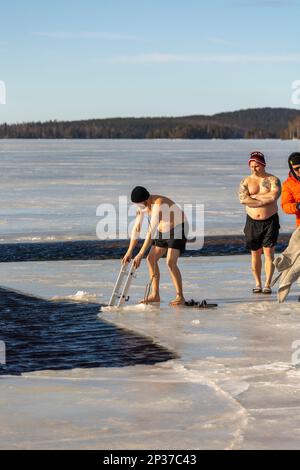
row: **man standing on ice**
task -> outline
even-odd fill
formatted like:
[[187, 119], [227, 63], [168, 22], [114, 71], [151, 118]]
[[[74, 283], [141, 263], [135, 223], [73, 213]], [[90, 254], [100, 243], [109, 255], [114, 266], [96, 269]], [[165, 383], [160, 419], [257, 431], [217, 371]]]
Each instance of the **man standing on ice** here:
[[[279, 178], [265, 171], [266, 164], [264, 156], [261, 152], [256, 152], [251, 153], [248, 163], [251, 171], [251, 175], [243, 179], [240, 184], [239, 193], [240, 203], [246, 206], [247, 218], [244, 230], [247, 248], [251, 250], [252, 264], [252, 270], [256, 285], [253, 289], [253, 293], [271, 294], [271, 282], [274, 271], [274, 265], [273, 265], [275, 246], [277, 242], [280, 228], [279, 221], [277, 201], [281, 193], [281, 184]], [[262, 253], [265, 257], [265, 286], [262, 290], [261, 272], [262, 270]]]
[[296, 224], [298, 228], [300, 225], [300, 152], [293, 152], [289, 157], [288, 162], [290, 171], [287, 180], [284, 181], [282, 188], [282, 198], [281, 202], [283, 211], [288, 214], [294, 214], [296, 217]]
[[148, 215], [149, 223], [148, 231], [144, 242], [139, 252], [134, 259], [134, 264], [137, 269], [150, 246], [151, 246], [147, 259], [151, 285], [152, 290], [148, 298], [141, 302], [160, 302], [159, 286], [160, 278], [160, 274], [158, 262], [161, 257], [167, 254], [166, 260], [172, 281], [176, 290], [176, 298], [170, 304], [171, 306], [184, 305], [185, 301], [183, 291], [181, 274], [177, 264], [179, 256], [185, 251], [187, 232], [188, 228], [185, 214], [174, 202], [165, 196], [157, 195], [150, 195], [146, 188], [138, 186], [133, 189], [131, 196], [131, 201], [138, 206], [135, 223], [133, 228], [129, 247], [122, 261], [124, 263], [130, 262], [132, 257], [133, 251], [139, 238], [144, 215]]
[[[292, 214], [296, 216], [296, 224], [297, 228], [292, 235], [287, 248], [274, 262], [275, 266], [279, 273], [279, 275], [276, 280], [280, 280], [278, 291], [278, 299], [280, 303], [284, 302], [290, 291], [292, 284], [296, 282], [300, 276], [300, 259], [299, 255], [300, 247], [300, 168], [300, 152], [294, 152], [288, 157], [289, 171], [290, 169], [288, 177], [284, 182], [282, 188], [282, 196], [281, 203], [283, 211], [288, 214]], [[300, 296], [297, 300], [300, 301]]]

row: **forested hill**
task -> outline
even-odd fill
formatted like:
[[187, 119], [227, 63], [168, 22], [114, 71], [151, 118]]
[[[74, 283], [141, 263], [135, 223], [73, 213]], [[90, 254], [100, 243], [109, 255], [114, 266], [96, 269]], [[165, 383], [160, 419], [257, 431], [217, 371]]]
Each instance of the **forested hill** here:
[[299, 132], [300, 110], [284, 108], [255, 108], [231, 112], [221, 113], [210, 116], [198, 115], [179, 117], [160, 117], [91, 119], [90, 120], [34, 122], [11, 124], [4, 123], [0, 125], [0, 138], [78, 138], [82, 139], [89, 138], [130, 138], [134, 139], [153, 138], [172, 138], [195, 139], [224, 138], [292, 138]]
[[212, 117], [215, 122], [222, 123], [226, 122], [230, 126], [238, 125], [246, 132], [252, 131], [258, 129], [260, 129], [266, 132], [270, 133], [270, 137], [273, 137], [272, 133], [280, 137], [280, 133], [285, 131], [288, 127], [288, 123], [293, 121], [297, 118], [300, 118], [300, 110], [284, 108], [258, 108], [254, 109], [242, 110], [229, 113], [220, 113]]

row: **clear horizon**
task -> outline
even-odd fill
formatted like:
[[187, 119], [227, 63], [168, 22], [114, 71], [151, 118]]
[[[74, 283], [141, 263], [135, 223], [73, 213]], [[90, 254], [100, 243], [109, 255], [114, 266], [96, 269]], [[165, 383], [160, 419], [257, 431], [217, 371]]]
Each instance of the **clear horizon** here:
[[22, 1], [13, 0], [1, 7], [3, 22], [0, 35], [0, 80], [6, 85], [6, 105], [0, 104], [0, 122], [16, 123], [32, 121], [100, 119], [120, 117], [177, 117], [195, 115], [208, 115], [254, 108], [277, 107], [300, 109], [300, 105], [292, 104], [292, 83], [300, 78], [299, 68], [300, 56], [297, 50], [297, 35], [300, 0], [213, 0], [208, 3], [189, 0], [183, 5], [179, 0], [146, 2], [113, 0], [61, 1], [44, 2], [42, 7], [37, 0]]

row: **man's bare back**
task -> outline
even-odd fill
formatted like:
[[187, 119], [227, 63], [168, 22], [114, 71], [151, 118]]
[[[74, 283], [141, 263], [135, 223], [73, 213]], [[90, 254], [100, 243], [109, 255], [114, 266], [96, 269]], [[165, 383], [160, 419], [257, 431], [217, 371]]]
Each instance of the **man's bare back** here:
[[152, 203], [151, 208], [147, 209], [148, 214], [152, 217], [152, 214], [155, 218], [159, 213], [159, 222], [157, 227], [159, 232], [164, 233], [169, 232], [173, 228], [187, 221], [184, 213], [176, 203], [170, 199], [164, 196], [156, 195], [152, 195]]

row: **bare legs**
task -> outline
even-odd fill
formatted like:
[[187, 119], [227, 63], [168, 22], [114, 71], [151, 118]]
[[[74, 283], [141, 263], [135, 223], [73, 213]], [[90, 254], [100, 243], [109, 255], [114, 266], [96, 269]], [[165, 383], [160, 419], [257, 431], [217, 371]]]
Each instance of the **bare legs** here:
[[158, 263], [159, 259], [166, 253], [166, 249], [154, 246], [152, 246], [150, 251], [147, 257], [148, 271], [149, 271], [150, 281], [152, 281], [151, 292], [147, 300], [149, 302], [160, 302], [159, 286], [160, 278], [160, 273]]
[[265, 270], [266, 278], [265, 287], [270, 288], [272, 278], [274, 271], [274, 266], [273, 264], [275, 247], [265, 247], [255, 251], [251, 251], [252, 259], [252, 270], [256, 285], [256, 286], [261, 288], [262, 284], [261, 280], [262, 262], [262, 252], [265, 257]]
[[261, 276], [262, 262], [261, 258], [262, 254], [262, 249], [260, 249], [255, 251], [251, 251], [252, 259], [251, 258], [252, 264], [252, 272], [255, 280], [256, 286], [257, 287], [261, 288], [262, 283], [261, 282]]
[[265, 286], [266, 288], [270, 288], [271, 283], [273, 274], [274, 272], [274, 267], [273, 263], [274, 257], [275, 248], [273, 247], [264, 247], [263, 249], [265, 257], [265, 267], [266, 279]]
[[183, 294], [182, 279], [180, 271], [177, 265], [178, 258], [180, 254], [180, 250], [169, 248], [167, 255], [167, 264], [171, 277], [174, 286], [176, 291], [176, 298], [169, 304], [172, 306], [181, 305], [185, 304], [185, 299]]
[[[148, 302], [160, 302], [159, 285], [160, 277], [160, 273], [158, 263], [159, 259], [166, 253], [167, 249], [154, 246], [153, 245], [147, 258], [147, 261], [150, 278], [152, 281], [151, 292], [148, 298]], [[177, 265], [179, 254], [180, 256], [180, 250], [174, 249], [169, 248], [167, 254], [167, 259], [166, 259], [171, 278], [175, 288], [176, 292], [176, 298], [169, 304], [173, 306], [185, 304], [185, 300], [183, 295], [182, 280], [181, 274], [179, 269]]]

